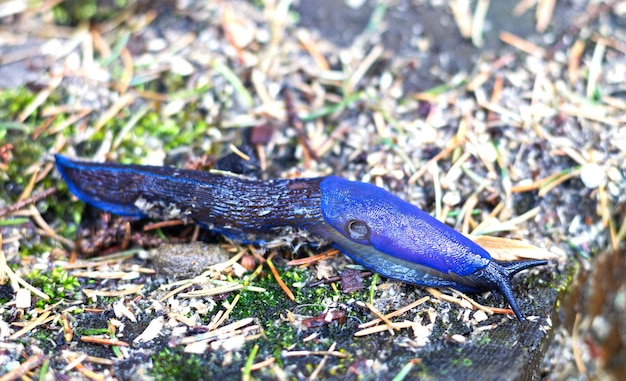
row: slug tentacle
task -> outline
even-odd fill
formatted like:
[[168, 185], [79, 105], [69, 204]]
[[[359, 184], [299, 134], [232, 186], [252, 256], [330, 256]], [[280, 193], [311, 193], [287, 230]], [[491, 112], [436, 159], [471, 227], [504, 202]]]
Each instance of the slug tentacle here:
[[329, 242], [363, 266], [386, 277], [412, 284], [439, 287], [450, 287], [466, 292], [493, 291], [503, 295], [520, 321], [525, 319], [515, 301], [511, 286], [511, 278], [519, 271], [547, 263], [542, 260], [503, 263], [494, 261], [488, 252], [468, 238], [418, 208], [371, 184], [350, 181], [336, 177], [264, 181], [231, 174], [182, 170], [165, 167], [89, 163], [74, 161], [56, 154], [57, 168], [68, 185], [69, 190], [82, 200], [104, 210], [121, 215], [169, 219], [174, 218], [187, 219], [241, 241], [250, 242], [265, 236], [280, 233], [280, 229], [288, 227], [305, 230], [323, 240]]
[[502, 295], [509, 304], [517, 317], [520, 321], [524, 321], [525, 319], [515, 300], [511, 286], [511, 280], [514, 275], [520, 271], [533, 267], [547, 264], [546, 260], [526, 260], [528, 261], [504, 262], [497, 262], [493, 261], [486, 267], [469, 276], [464, 277], [462, 282], [466, 284], [474, 284], [477, 291], [496, 291]]

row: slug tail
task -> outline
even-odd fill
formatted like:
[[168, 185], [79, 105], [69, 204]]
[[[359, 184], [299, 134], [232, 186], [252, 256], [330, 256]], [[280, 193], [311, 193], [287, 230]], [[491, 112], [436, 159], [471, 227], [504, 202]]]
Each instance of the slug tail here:
[[193, 221], [208, 229], [215, 230], [239, 241], [253, 242], [252, 237], [278, 234], [281, 229], [289, 227], [306, 229], [323, 221], [319, 204], [320, 195], [319, 184], [322, 178], [265, 181], [229, 174], [180, 169], [169, 167], [82, 162], [72, 160], [60, 155], [55, 155], [57, 168], [71, 192], [83, 201], [105, 211], [120, 215], [158, 219]]
[[133, 190], [136, 177], [131, 172], [108, 166], [104, 164], [75, 161], [56, 153], [55, 158], [57, 169], [66, 183], [69, 190], [81, 200], [103, 210], [120, 215], [138, 217], [142, 217], [146, 214], [134, 205]]

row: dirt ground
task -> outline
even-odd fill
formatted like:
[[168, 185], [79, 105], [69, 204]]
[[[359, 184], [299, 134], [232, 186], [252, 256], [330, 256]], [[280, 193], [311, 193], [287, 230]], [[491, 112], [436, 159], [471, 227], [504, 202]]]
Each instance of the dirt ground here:
[[[626, 375], [626, 290], [624, 242], [626, 235], [626, 3], [622, 1], [366, 1], [42, 1], [12, 0], [0, 4], [0, 379], [219, 379], [468, 379], [502, 380], [623, 379]], [[373, 183], [414, 204], [467, 235], [513, 239], [478, 241], [498, 260], [545, 258], [550, 262], [514, 277], [514, 293], [529, 321], [520, 324], [502, 300], [490, 293], [471, 295], [408, 285], [378, 276], [302, 232], [285, 232], [250, 245], [179, 220], [161, 221], [116, 216], [91, 208], [73, 197], [53, 166], [55, 153], [88, 161], [167, 166], [201, 170], [223, 169], [263, 179], [335, 176]]]

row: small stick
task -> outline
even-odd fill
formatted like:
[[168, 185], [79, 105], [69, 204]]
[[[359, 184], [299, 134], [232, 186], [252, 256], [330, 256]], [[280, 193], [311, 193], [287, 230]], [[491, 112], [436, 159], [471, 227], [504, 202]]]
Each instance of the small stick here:
[[295, 300], [295, 296], [293, 293], [283, 281], [274, 265], [271, 260], [273, 256], [274, 256], [276, 252], [275, 252], [267, 258], [267, 263], [270, 268], [271, 271], [275, 277], [279, 285], [283, 290], [290, 300], [294, 301]]
[[10, 381], [17, 380], [25, 376], [27, 372], [41, 365], [46, 357], [41, 353], [37, 354], [32, 356], [18, 367], [12, 370], [4, 375], [0, 377], [0, 381]]
[[24, 199], [14, 204], [0, 210], [0, 217], [4, 216], [19, 210], [25, 206], [38, 202], [38, 201], [47, 197], [52, 194], [53, 194], [57, 191], [57, 187], [51, 187], [33, 196]]

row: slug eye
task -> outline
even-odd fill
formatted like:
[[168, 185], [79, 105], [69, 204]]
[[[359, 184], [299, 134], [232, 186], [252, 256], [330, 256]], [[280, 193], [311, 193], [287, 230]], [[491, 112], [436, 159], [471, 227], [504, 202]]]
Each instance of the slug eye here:
[[358, 241], [369, 241], [370, 235], [370, 229], [368, 225], [364, 221], [358, 220], [349, 220], [346, 224], [345, 229], [347, 236], [353, 240]]

